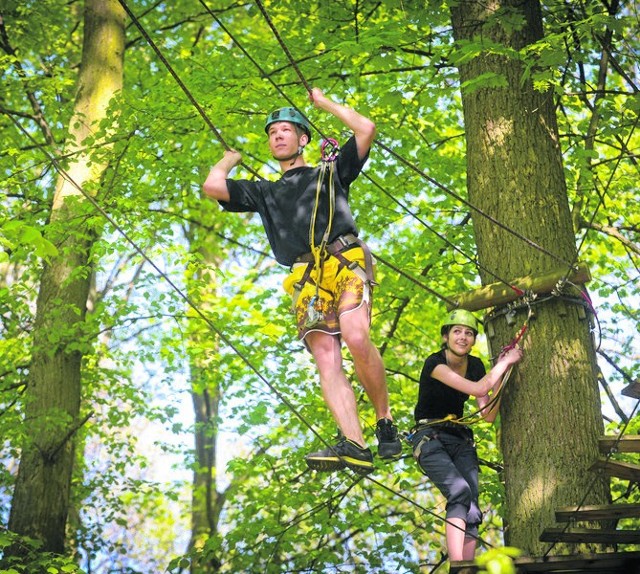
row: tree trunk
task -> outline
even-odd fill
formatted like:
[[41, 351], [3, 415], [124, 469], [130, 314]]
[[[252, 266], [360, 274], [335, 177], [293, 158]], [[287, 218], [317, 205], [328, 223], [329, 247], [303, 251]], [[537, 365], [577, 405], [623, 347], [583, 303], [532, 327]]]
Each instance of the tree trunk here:
[[44, 266], [40, 283], [33, 334], [33, 347], [25, 403], [25, 438], [10, 513], [9, 530], [41, 540], [43, 551], [63, 553], [74, 458], [74, 435], [83, 423], [80, 416], [81, 386], [81, 367], [84, 350], [90, 342], [82, 331], [92, 271], [89, 255], [96, 233], [85, 224], [90, 208], [86, 199], [74, 184], [94, 195], [107, 163], [81, 147], [86, 137], [99, 133], [98, 123], [107, 117], [107, 110], [112, 97], [122, 88], [124, 45], [124, 13], [117, 0], [87, 0], [85, 7], [83, 48], [74, 113], [70, 123], [68, 151], [74, 159], [67, 169], [68, 179], [61, 174], [58, 179], [47, 236], [59, 249], [59, 254]]
[[[218, 492], [216, 482], [220, 392], [217, 369], [211, 364], [211, 358], [215, 353], [215, 348], [210, 348], [207, 354], [197, 353], [192, 356], [190, 363], [191, 393], [195, 417], [194, 443], [195, 449], [191, 515], [192, 527], [190, 549], [201, 550], [208, 539], [216, 534], [224, 496]], [[216, 277], [214, 269], [220, 266], [214, 254], [205, 248], [200, 248], [198, 252], [203, 265], [209, 265], [211, 270], [198, 275], [198, 283], [208, 285], [207, 289], [199, 288], [195, 299], [200, 301], [200, 307], [206, 314], [210, 308], [208, 301], [216, 300]], [[217, 342], [209, 328], [201, 320], [193, 320], [189, 340], [197, 346], [216, 346]], [[191, 565], [192, 574], [212, 574], [219, 571], [220, 564], [217, 558], [210, 558]]]
[[[542, 248], [532, 246], [479, 213], [472, 212], [483, 284], [534, 274], [569, 266], [575, 261], [576, 252], [558, 137], [552, 93], [535, 91], [519, 61], [483, 48], [477, 57], [459, 65], [467, 145], [467, 180], [470, 203]], [[525, 357], [506, 387], [501, 407], [502, 431], [501, 436], [506, 494], [506, 543], [538, 555], [548, 547], [537, 541], [544, 528], [555, 525], [554, 510], [561, 506], [603, 503], [608, 500], [608, 483], [597, 479], [587, 470], [598, 456], [597, 441], [603, 430], [596, 374], [596, 360], [588, 320], [581, 318], [581, 306], [556, 298], [534, 306], [535, 316], [524, 340]], [[451, 9], [455, 40], [495, 43], [517, 50], [543, 37], [539, 2], [531, 0], [498, 0], [491, 3], [460, 0]], [[515, 316], [515, 323], [507, 323], [507, 315], [496, 313], [491, 323], [495, 336], [489, 341], [494, 354], [511, 341], [527, 317], [525, 308]], [[484, 74], [497, 74], [504, 85], [471, 90], [470, 83]], [[500, 24], [505, 9], [524, 18], [523, 28], [514, 30]], [[558, 545], [552, 553], [567, 550]]]

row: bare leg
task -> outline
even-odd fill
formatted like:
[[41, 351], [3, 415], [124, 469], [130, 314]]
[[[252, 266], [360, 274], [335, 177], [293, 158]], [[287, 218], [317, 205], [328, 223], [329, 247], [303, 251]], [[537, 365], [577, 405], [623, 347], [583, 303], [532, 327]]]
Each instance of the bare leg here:
[[340, 325], [342, 336], [353, 358], [356, 373], [369, 398], [376, 413], [376, 420], [387, 418], [392, 420], [385, 372], [383, 361], [377, 348], [370, 339], [368, 310], [366, 305], [362, 305], [357, 309], [340, 315]]
[[460, 561], [465, 559], [463, 550], [465, 545], [465, 536], [466, 522], [461, 518], [447, 518], [445, 529], [446, 535], [447, 548], [450, 561]]
[[325, 402], [338, 426], [345, 437], [364, 447], [365, 442], [359, 420], [355, 395], [352, 387], [343, 370], [340, 343], [338, 337], [320, 332], [310, 332], [305, 339], [315, 360], [319, 372], [321, 388]]
[[477, 540], [475, 537], [471, 537], [467, 536], [464, 540], [463, 555], [463, 560], [474, 560]]

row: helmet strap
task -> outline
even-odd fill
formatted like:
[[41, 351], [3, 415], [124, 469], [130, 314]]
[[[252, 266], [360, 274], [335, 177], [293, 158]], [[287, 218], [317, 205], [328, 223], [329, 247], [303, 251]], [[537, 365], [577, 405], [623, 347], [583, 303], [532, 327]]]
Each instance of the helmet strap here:
[[299, 144], [297, 152], [287, 157], [283, 158], [274, 158], [281, 162], [285, 162], [291, 160], [291, 165], [293, 165], [298, 157], [302, 155], [304, 150], [304, 146], [300, 145]]

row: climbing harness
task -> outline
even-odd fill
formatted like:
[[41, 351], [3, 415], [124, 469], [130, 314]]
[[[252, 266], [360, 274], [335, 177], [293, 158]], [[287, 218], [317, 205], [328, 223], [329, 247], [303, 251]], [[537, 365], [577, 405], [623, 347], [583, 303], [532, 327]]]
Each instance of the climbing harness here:
[[[321, 162], [312, 214], [309, 227], [309, 243], [311, 251], [298, 257], [295, 263], [308, 263], [300, 280], [295, 283], [292, 301], [292, 309], [294, 313], [300, 293], [307, 282], [315, 283], [315, 292], [307, 306], [304, 324], [305, 328], [312, 328], [323, 320], [323, 314], [320, 305], [320, 291], [323, 278], [325, 261], [331, 256], [336, 257], [340, 264], [340, 268], [347, 268], [359, 276], [362, 281], [371, 285], [375, 284], [373, 276], [373, 258], [369, 249], [355, 234], [347, 234], [340, 236], [329, 244], [335, 210], [335, 183], [334, 179], [335, 161], [340, 150], [337, 140], [330, 138], [326, 138], [321, 145]], [[319, 245], [315, 245], [315, 234], [317, 218], [320, 202], [320, 195], [326, 178], [329, 195], [329, 211], [327, 224]], [[352, 261], [344, 256], [344, 252], [356, 246], [361, 247], [364, 253], [365, 265], [364, 270], [357, 261]], [[315, 278], [310, 277], [315, 271]]]
[[[458, 436], [469, 440], [473, 443], [473, 436], [469, 426], [473, 421], [464, 421], [468, 417], [457, 418], [453, 413], [441, 418], [421, 419], [416, 423], [405, 437], [405, 439], [412, 448], [413, 456], [416, 461], [418, 461], [422, 447], [426, 443], [439, 437], [439, 430], [449, 431]], [[426, 432], [419, 440], [415, 446], [413, 446], [413, 440], [416, 435], [430, 429], [436, 430], [433, 432]]]

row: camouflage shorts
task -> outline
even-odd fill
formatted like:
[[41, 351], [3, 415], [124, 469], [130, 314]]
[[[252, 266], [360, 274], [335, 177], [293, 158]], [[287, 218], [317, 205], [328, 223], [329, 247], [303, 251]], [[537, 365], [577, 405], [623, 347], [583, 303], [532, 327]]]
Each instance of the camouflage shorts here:
[[340, 253], [344, 258], [357, 263], [361, 270], [351, 269], [341, 264], [338, 258], [331, 256], [323, 263], [322, 278], [317, 294], [317, 298], [311, 307], [317, 311], [318, 321], [311, 321], [309, 310], [310, 303], [316, 296], [316, 285], [318, 273], [316, 269], [312, 269], [307, 279], [296, 297], [296, 286], [303, 278], [310, 264], [313, 268], [313, 263], [295, 263], [290, 274], [283, 284], [284, 288], [293, 298], [295, 302], [294, 310], [299, 339], [303, 339], [310, 332], [319, 331], [334, 335], [340, 335], [339, 317], [358, 308], [363, 304], [367, 304], [369, 315], [371, 311], [372, 290], [368, 282], [361, 276], [365, 266], [364, 252], [359, 246]]

